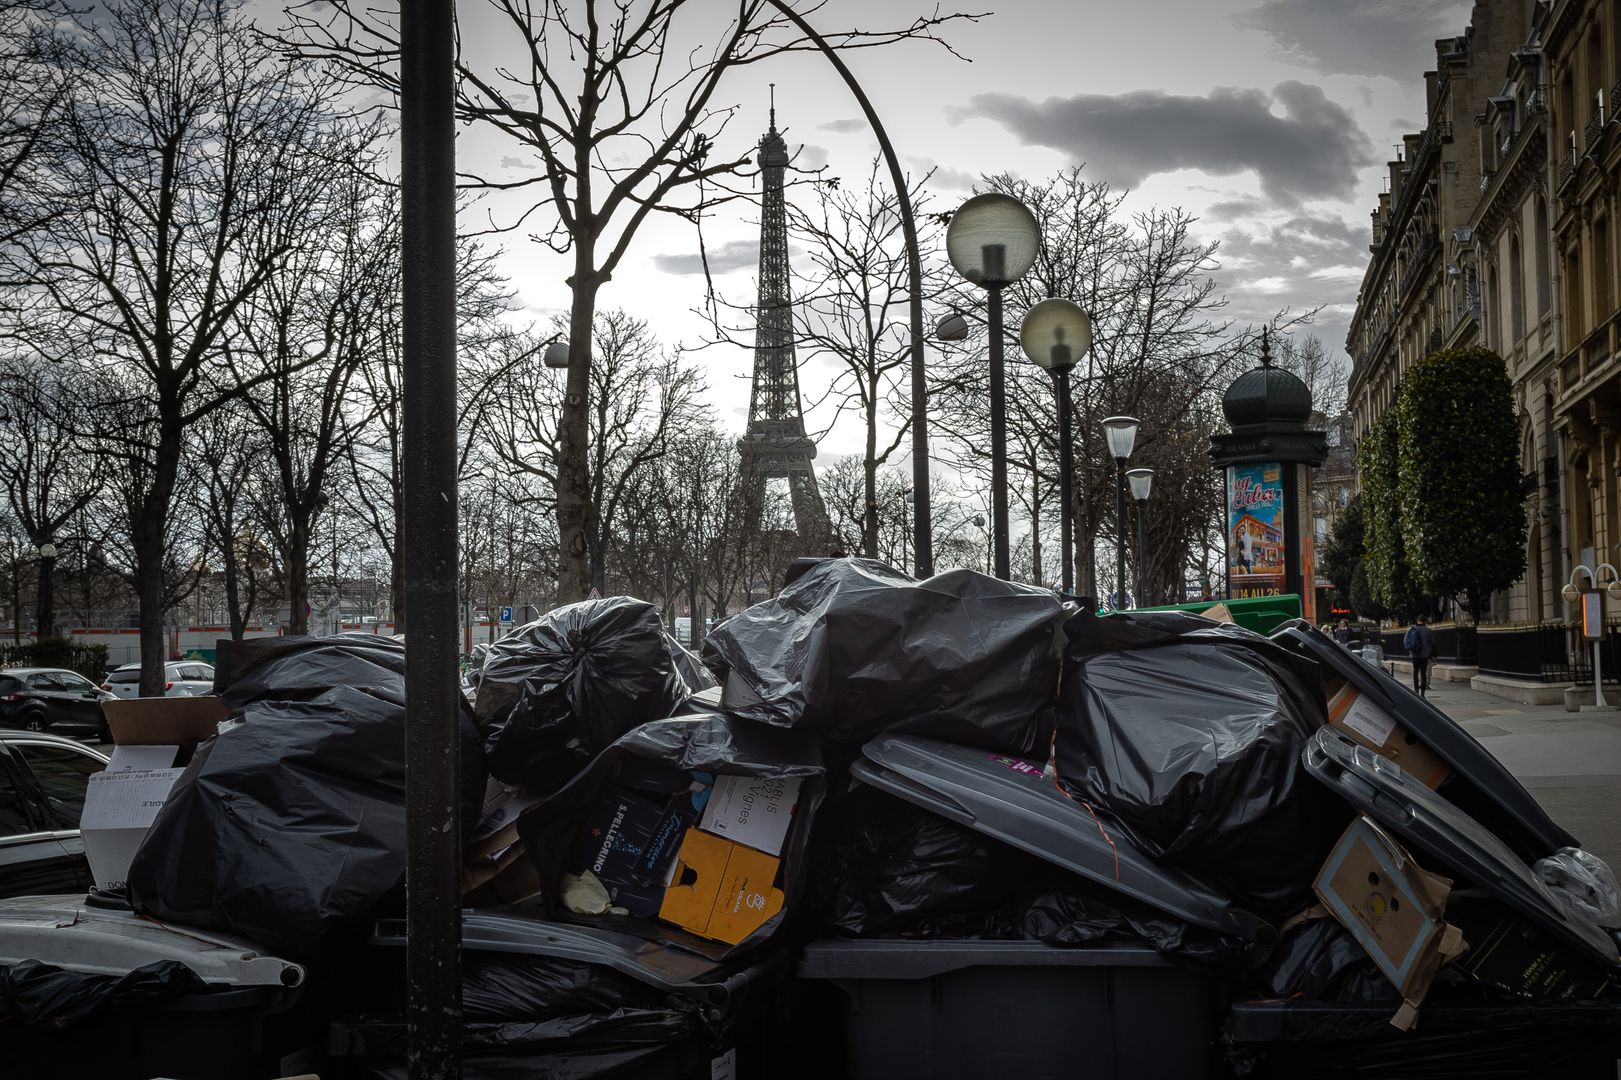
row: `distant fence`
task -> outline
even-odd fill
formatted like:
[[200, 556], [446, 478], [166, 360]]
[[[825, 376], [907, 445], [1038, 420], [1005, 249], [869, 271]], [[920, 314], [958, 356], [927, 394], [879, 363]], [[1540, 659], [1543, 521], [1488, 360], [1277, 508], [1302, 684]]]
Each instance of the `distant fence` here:
[[39, 667], [73, 670], [98, 684], [105, 678], [109, 670], [109, 654], [106, 645], [73, 643], [63, 639], [47, 639], [41, 641], [0, 645], [0, 668]]
[[[1478, 663], [1479, 647], [1476, 627], [1449, 623], [1439, 623], [1431, 626], [1434, 645], [1433, 659], [1472, 665]], [[1380, 638], [1386, 659], [1410, 659], [1404, 643], [1407, 625], [1381, 631]]]

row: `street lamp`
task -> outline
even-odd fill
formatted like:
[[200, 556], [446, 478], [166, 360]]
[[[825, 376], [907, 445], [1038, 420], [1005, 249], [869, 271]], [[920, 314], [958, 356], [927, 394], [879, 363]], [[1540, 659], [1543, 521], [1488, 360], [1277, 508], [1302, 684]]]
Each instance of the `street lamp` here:
[[[987, 532], [986, 539], [986, 573], [989, 575], [992, 569], [991, 564], [991, 539]], [[971, 520], [974, 525], [983, 531], [987, 529], [987, 521], [983, 514], [975, 514]]]
[[1116, 610], [1124, 606], [1125, 596], [1125, 519], [1126, 463], [1133, 449], [1139, 422], [1136, 418], [1125, 416], [1114, 416], [1102, 420], [1108, 451], [1117, 463], [1116, 503], [1117, 515], [1117, 568], [1116, 587], [1119, 601]]
[[1038, 303], [1026, 313], [1020, 332], [1021, 346], [1027, 357], [1054, 376], [1059, 428], [1062, 574], [1062, 589], [1065, 594], [1073, 594], [1073, 503], [1072, 491], [1073, 451], [1069, 372], [1090, 347], [1092, 331], [1091, 320], [1081, 308], [1067, 299], [1053, 298]]
[[1126, 476], [1130, 486], [1131, 495], [1137, 506], [1137, 538], [1135, 560], [1137, 575], [1137, 607], [1141, 605], [1147, 593], [1144, 563], [1146, 504], [1150, 494], [1153, 472], [1152, 468], [1138, 467], [1127, 471]]
[[986, 290], [988, 302], [992, 478], [995, 574], [1004, 580], [1011, 577], [1008, 527], [1002, 290], [1029, 270], [1039, 250], [1040, 229], [1031, 211], [1015, 198], [998, 192], [989, 192], [969, 198], [952, 217], [946, 234], [947, 254], [954, 268], [968, 281]]
[[48, 539], [36, 548], [40, 560], [37, 596], [36, 623], [36, 640], [52, 636], [52, 628], [54, 620], [52, 587], [54, 562], [58, 554], [58, 548]]
[[[1607, 706], [1602, 690], [1601, 645], [1604, 634], [1603, 596], [1606, 592], [1612, 601], [1621, 600], [1621, 576], [1613, 565], [1606, 562], [1595, 568], [1582, 564], [1575, 565], [1562, 594], [1567, 601], [1574, 602], [1580, 600], [1582, 605], [1582, 625], [1584, 637], [1592, 641], [1596, 707], [1603, 708]], [[1588, 585], [1585, 589], [1576, 584], [1578, 575], [1586, 574]], [[1607, 569], [1609, 579], [1606, 584], [1599, 580]]]

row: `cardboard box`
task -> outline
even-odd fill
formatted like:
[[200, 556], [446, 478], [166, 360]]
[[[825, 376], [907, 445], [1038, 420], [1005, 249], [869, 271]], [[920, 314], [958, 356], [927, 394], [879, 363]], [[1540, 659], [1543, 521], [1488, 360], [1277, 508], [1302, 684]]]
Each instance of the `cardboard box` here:
[[1458, 965], [1471, 976], [1514, 993], [1544, 1000], [1596, 999], [1613, 983], [1613, 977], [1584, 956], [1554, 940], [1528, 920], [1498, 906], [1468, 905], [1455, 918], [1474, 945]]
[[1391, 1022], [1402, 1029], [1410, 1026], [1436, 972], [1465, 949], [1461, 932], [1442, 920], [1452, 881], [1421, 869], [1404, 849], [1368, 818], [1360, 817], [1351, 824], [1329, 854], [1313, 885], [1324, 906], [1341, 922], [1403, 995], [1404, 1004]]
[[801, 778], [732, 776], [717, 776], [699, 824], [703, 830], [749, 846], [773, 856], [780, 855], [801, 785]]
[[[564, 870], [576, 875], [591, 871], [608, 891], [613, 903], [640, 918], [657, 916], [664, 899], [664, 886], [678, 849], [668, 831], [667, 816], [672, 813], [671, 801], [658, 802], [646, 796], [606, 784], [599, 791], [587, 813], [574, 853]], [[664, 864], [647, 867], [643, 860], [650, 851], [657, 851]]]
[[116, 745], [107, 770], [90, 777], [80, 827], [87, 860], [98, 889], [107, 890], [123, 886], [134, 855], [198, 742], [212, 736], [229, 714], [224, 702], [215, 697], [118, 699], [104, 702], [102, 707]]
[[735, 946], [781, 910], [784, 895], [773, 886], [780, 860], [747, 846], [714, 836], [698, 828], [687, 831], [658, 917], [708, 938]]
[[1399, 765], [1404, 772], [1434, 790], [1446, 779], [1451, 771], [1446, 763], [1384, 709], [1368, 699], [1351, 683], [1345, 681], [1331, 696], [1328, 703], [1328, 717], [1330, 724], [1364, 746]]

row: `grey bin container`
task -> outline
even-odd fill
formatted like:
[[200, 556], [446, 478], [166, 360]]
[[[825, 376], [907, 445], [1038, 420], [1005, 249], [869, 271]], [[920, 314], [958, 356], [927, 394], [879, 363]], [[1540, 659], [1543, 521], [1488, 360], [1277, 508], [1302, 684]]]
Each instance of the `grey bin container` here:
[[973, 1080], [1012, 1076], [1025, 1080], [1094, 1080], [1163, 1077], [1194, 1079], [1221, 1076], [1216, 1038], [1219, 982], [1169, 964], [1146, 944], [1116, 943], [1070, 948], [1020, 941], [823, 940], [805, 946], [797, 968], [798, 977], [832, 982], [845, 995], [845, 1070], [850, 1080]]

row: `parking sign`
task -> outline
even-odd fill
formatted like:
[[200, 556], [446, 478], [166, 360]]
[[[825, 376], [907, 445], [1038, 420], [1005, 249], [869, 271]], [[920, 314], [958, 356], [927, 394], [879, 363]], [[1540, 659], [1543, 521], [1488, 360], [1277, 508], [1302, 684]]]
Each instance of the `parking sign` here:
[[500, 618], [501, 623], [511, 623], [513, 620], [513, 608], [510, 606], [501, 607]]

